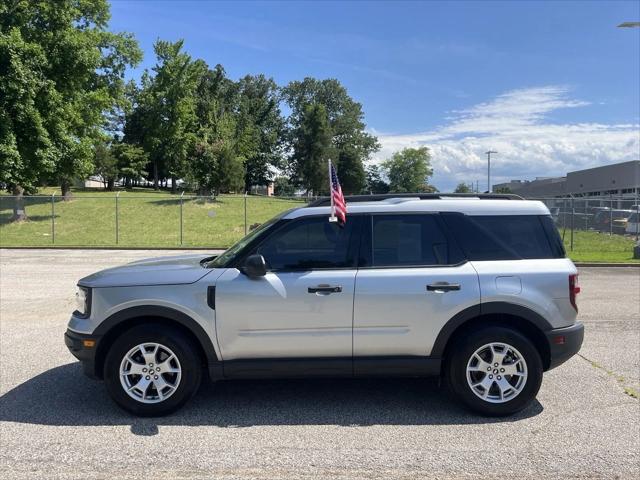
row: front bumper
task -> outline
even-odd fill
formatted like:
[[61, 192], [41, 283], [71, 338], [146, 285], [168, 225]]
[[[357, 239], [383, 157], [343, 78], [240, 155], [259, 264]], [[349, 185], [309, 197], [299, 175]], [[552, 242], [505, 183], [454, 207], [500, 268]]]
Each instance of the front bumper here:
[[580, 350], [584, 336], [584, 326], [580, 321], [571, 326], [563, 328], [555, 329], [545, 332], [549, 346], [550, 360], [547, 370], [557, 367], [566, 361], [574, 355]]
[[70, 352], [82, 363], [83, 371], [89, 378], [98, 379], [102, 378], [102, 372], [96, 371], [96, 354], [100, 340], [100, 336], [78, 333], [71, 330], [67, 330], [64, 335], [65, 343]]

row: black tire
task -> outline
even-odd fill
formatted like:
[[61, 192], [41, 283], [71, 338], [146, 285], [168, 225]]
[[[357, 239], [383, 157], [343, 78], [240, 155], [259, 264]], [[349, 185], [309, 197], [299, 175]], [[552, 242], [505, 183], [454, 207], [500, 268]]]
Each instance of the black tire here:
[[[144, 417], [168, 415], [181, 407], [197, 392], [200, 385], [202, 376], [202, 363], [195, 345], [180, 331], [170, 327], [146, 324], [135, 327], [125, 332], [117, 338], [111, 346], [106, 356], [104, 368], [104, 379], [107, 390], [114, 401], [123, 409], [135, 415]], [[181, 372], [177, 388], [164, 400], [153, 403], [144, 403], [131, 397], [126, 391], [120, 380], [120, 366], [126, 354], [136, 346], [145, 343], [156, 343], [166, 347], [174, 353], [179, 363]], [[155, 392], [154, 385], [145, 391]]]
[[[445, 360], [444, 375], [445, 382], [451, 393], [468, 408], [478, 413], [488, 416], [505, 416], [514, 414], [526, 408], [535, 398], [541, 385], [543, 373], [543, 366], [539, 353], [530, 340], [518, 332], [508, 328], [496, 326], [488, 326], [470, 332], [466, 331], [461, 338], [456, 339]], [[521, 390], [513, 398], [502, 403], [492, 403], [479, 397], [472, 389], [467, 380], [467, 366], [473, 354], [482, 347], [492, 343], [503, 343], [514, 347], [521, 355], [526, 363], [527, 371], [527, 377]], [[489, 391], [495, 393], [498, 387], [495, 383]], [[517, 384], [517, 379], [509, 380]]]

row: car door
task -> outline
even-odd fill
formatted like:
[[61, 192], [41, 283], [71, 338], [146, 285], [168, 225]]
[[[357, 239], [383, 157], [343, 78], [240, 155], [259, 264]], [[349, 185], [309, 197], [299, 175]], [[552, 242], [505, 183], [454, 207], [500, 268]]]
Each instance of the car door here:
[[480, 299], [478, 277], [472, 265], [464, 260], [462, 254], [448, 235], [438, 214], [427, 213], [405, 214], [375, 214], [370, 216], [367, 227], [363, 229], [363, 245], [361, 255], [365, 260], [357, 274], [354, 310], [354, 372], [359, 374], [358, 359], [364, 357], [428, 356], [438, 334], [447, 321], [459, 312], [470, 306], [479, 304]]
[[329, 222], [326, 215], [285, 220], [250, 253], [264, 255], [268, 272], [264, 277], [250, 278], [236, 268], [230, 268], [216, 281], [216, 329], [221, 353], [226, 365], [230, 361], [244, 359], [296, 359], [341, 358], [346, 360], [341, 364], [351, 375], [353, 299], [359, 241], [359, 217], [350, 217], [344, 227]]

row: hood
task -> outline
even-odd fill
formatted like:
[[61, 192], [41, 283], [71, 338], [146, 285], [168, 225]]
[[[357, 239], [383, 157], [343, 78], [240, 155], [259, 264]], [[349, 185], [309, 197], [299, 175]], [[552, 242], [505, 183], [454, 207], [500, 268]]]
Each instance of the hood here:
[[202, 254], [191, 254], [187, 255], [153, 258], [141, 260], [120, 266], [103, 270], [83, 278], [77, 284], [93, 288], [122, 286], [165, 285], [173, 285], [194, 283], [213, 270], [205, 268], [201, 265], [202, 260], [215, 258], [215, 256]]

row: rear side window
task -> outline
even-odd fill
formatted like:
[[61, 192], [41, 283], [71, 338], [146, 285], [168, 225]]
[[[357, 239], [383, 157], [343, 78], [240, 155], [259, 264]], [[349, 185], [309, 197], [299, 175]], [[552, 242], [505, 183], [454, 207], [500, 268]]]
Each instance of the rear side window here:
[[375, 267], [399, 267], [445, 265], [459, 263], [462, 259], [462, 255], [450, 244], [445, 233], [441, 227], [436, 215], [422, 215], [403, 214], [399, 215], [372, 215], [371, 232], [371, 265]]
[[549, 216], [519, 215], [470, 216], [460, 214], [450, 213], [442, 216], [467, 256], [470, 260], [502, 260], [559, 258], [564, 257], [564, 250], [552, 220]]

